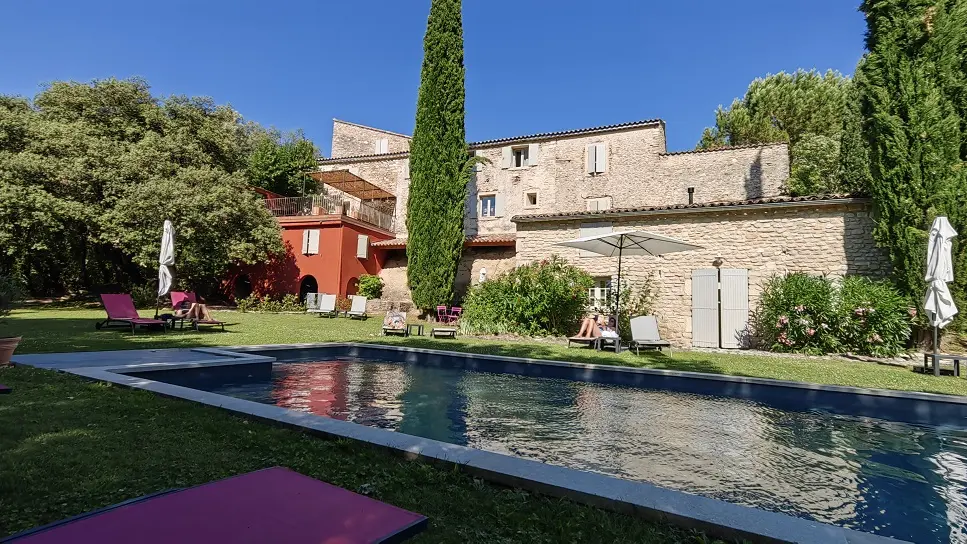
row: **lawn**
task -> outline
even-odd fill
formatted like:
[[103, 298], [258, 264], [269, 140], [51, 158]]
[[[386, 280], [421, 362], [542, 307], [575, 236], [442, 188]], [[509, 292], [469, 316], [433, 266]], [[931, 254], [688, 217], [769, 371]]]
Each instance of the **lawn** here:
[[967, 395], [967, 380], [950, 376], [938, 377], [916, 373], [904, 368], [860, 362], [821, 358], [776, 357], [675, 350], [672, 357], [652, 352], [638, 356], [630, 352], [619, 354], [567, 347], [561, 343], [530, 341], [499, 341], [465, 338], [454, 340], [436, 340], [425, 337], [383, 337], [379, 335], [381, 320], [362, 321], [320, 318], [306, 315], [216, 312], [216, 316], [230, 323], [225, 332], [202, 331], [143, 332], [134, 335], [120, 330], [96, 331], [93, 325], [104, 313], [100, 310], [66, 309], [16, 310], [0, 329], [2, 335], [23, 335], [24, 339], [17, 353], [57, 352], [149, 348], [219, 346], [337, 341], [373, 342], [478, 353], [615, 365], [681, 370], [875, 388]]

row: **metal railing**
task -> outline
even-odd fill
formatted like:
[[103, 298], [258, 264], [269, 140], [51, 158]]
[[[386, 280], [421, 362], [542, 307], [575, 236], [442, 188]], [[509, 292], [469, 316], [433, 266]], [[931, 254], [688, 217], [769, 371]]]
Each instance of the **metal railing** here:
[[382, 210], [364, 202], [345, 199], [328, 195], [319, 195], [307, 197], [294, 197], [272, 198], [265, 199], [266, 206], [275, 217], [317, 216], [324, 215], [341, 215], [359, 220], [389, 231], [393, 230], [394, 219], [392, 213]]

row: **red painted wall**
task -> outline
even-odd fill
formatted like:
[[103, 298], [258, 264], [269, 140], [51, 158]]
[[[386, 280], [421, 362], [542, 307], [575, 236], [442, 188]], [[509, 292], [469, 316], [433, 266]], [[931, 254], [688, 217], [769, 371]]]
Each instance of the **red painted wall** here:
[[[236, 298], [236, 280], [245, 275], [250, 281], [252, 295], [261, 297], [299, 294], [302, 281], [306, 276], [311, 276], [316, 280], [318, 292], [333, 293], [344, 296], [355, 293], [355, 282], [361, 274], [378, 274], [382, 267], [382, 255], [370, 248], [368, 259], [360, 259], [356, 257], [358, 234], [369, 235], [371, 242], [392, 238], [387, 233], [364, 225], [339, 219], [323, 220], [316, 219], [298, 220], [285, 218], [280, 224], [285, 252], [272, 261], [255, 265], [238, 267], [229, 274], [224, 285], [226, 295], [232, 299]], [[315, 255], [302, 255], [303, 232], [309, 229], [320, 229], [319, 253]]]

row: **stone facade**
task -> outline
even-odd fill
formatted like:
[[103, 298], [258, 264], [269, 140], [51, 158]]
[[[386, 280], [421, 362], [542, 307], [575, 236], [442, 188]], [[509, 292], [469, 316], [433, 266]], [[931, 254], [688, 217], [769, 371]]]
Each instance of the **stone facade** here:
[[[730, 211], [726, 208], [701, 208], [664, 213], [643, 213], [638, 216], [611, 218], [614, 230], [646, 230], [702, 246], [701, 250], [670, 254], [662, 257], [630, 256], [622, 260], [622, 284], [633, 288], [650, 277], [657, 290], [654, 311], [658, 317], [662, 336], [677, 346], [691, 346], [692, 270], [718, 267], [747, 269], [749, 277], [749, 307], [754, 311], [759, 298], [763, 281], [776, 274], [797, 271], [840, 277], [845, 274], [884, 275], [890, 271], [887, 257], [876, 246], [871, 236], [872, 222], [868, 203], [852, 199], [849, 203], [825, 205], [820, 201], [792, 207], [779, 207], [763, 204]], [[607, 214], [578, 220], [530, 221], [517, 223], [517, 263], [521, 264], [545, 258], [553, 252], [597, 277], [615, 278], [618, 258], [582, 257], [577, 250], [553, 244], [580, 237], [582, 223], [609, 221]]]
[[[342, 157], [365, 156], [383, 153], [389, 153], [408, 152], [410, 138], [404, 135], [334, 119], [331, 152], [332, 157]], [[377, 142], [382, 139], [386, 140], [386, 151], [381, 151], [377, 146]]]

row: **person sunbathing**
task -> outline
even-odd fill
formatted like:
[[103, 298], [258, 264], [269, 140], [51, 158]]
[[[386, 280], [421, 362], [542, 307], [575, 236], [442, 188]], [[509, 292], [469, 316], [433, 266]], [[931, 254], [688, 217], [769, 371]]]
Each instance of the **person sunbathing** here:
[[195, 321], [214, 321], [211, 313], [204, 302], [199, 296], [199, 302], [190, 302], [186, 300], [181, 302], [180, 308], [175, 310], [174, 315], [180, 319], [187, 319]]
[[606, 319], [602, 314], [593, 317], [583, 318], [579, 333], [576, 338], [595, 338], [599, 337], [614, 338], [618, 336], [614, 326], [614, 318], [610, 317]]

